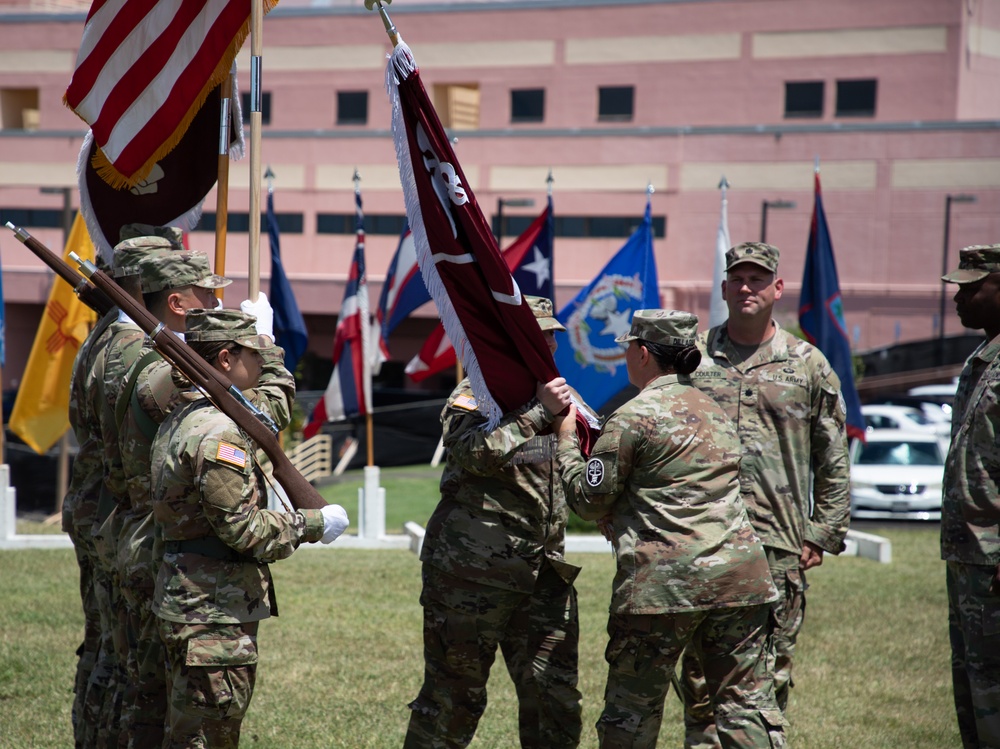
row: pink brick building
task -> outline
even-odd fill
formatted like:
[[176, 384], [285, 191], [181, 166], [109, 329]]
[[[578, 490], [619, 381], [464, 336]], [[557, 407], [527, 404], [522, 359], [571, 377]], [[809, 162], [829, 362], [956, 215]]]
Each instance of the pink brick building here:
[[[663, 304], [707, 315], [720, 196], [717, 186], [723, 173], [729, 179], [729, 229], [734, 242], [760, 238], [765, 211], [768, 240], [781, 248], [786, 291], [779, 317], [794, 322], [811, 214], [814, 158], [819, 157], [827, 216], [837, 257], [847, 323], [857, 349], [937, 335], [946, 196], [974, 196], [975, 202], [952, 201], [947, 265], [955, 264], [960, 246], [1000, 241], [1000, 2], [996, 0], [675, 0], [491, 0], [431, 3], [399, 0], [389, 10], [422, 70], [424, 81], [458, 140], [456, 151], [484, 212], [492, 219], [500, 199], [534, 199], [535, 208], [505, 208], [507, 239], [544, 206], [547, 174], [552, 170], [557, 228], [555, 271], [559, 307], [598, 272], [642, 215], [647, 182], [653, 184], [652, 211], [664, 233], [655, 242]], [[368, 226], [368, 264], [373, 305], [396, 243], [403, 207], [382, 79], [388, 42], [378, 18], [360, 2], [285, 0], [264, 20], [264, 94], [263, 161], [275, 171], [275, 207], [288, 223], [282, 234], [282, 256], [310, 330], [310, 351], [327, 358], [354, 241], [350, 233], [355, 166], [360, 171]], [[0, 3], [0, 221], [11, 215], [51, 247], [60, 245], [59, 196], [40, 194], [39, 187], [71, 186], [85, 128], [61, 103], [80, 41], [85, 3]], [[11, 237], [0, 241], [8, 316], [7, 386], [19, 378], [50, 283], [49, 274]], [[432, 326], [432, 305], [399, 328], [391, 343], [394, 360], [408, 361]], [[247, 213], [249, 177], [245, 160], [232, 166], [229, 208], [232, 214]], [[230, 232], [227, 274], [245, 280], [247, 234]], [[196, 230], [190, 244], [212, 253], [213, 234]], [[961, 331], [948, 294], [945, 332]], [[242, 86], [248, 85], [248, 44], [239, 59]], [[261, 266], [265, 279], [270, 269], [265, 235]], [[765, 201], [795, 202], [795, 208], [764, 207]], [[214, 217], [214, 190], [204, 208]], [[226, 296], [234, 304], [245, 284]]]

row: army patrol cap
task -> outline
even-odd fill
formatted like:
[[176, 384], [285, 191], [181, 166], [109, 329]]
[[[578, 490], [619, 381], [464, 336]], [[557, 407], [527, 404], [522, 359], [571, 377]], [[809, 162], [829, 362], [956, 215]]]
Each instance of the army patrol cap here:
[[[146, 235], [127, 239], [115, 246], [113, 253], [113, 277], [118, 278], [147, 274], [152, 278], [155, 266], [154, 258], [165, 253], [174, 251], [174, 246], [167, 240], [159, 237]], [[149, 291], [144, 283], [143, 292]]]
[[184, 249], [183, 242], [183, 234], [182, 230], [176, 227], [168, 226], [157, 226], [141, 223], [132, 223], [121, 226], [119, 233], [119, 241], [123, 241], [140, 237], [161, 237], [170, 241], [173, 245], [173, 249], [179, 250]]
[[261, 350], [270, 348], [273, 344], [268, 336], [258, 334], [255, 327], [256, 317], [234, 309], [193, 309], [187, 311], [185, 317], [185, 341], [190, 342], [209, 342], [218, 341], [233, 342], [245, 347]]
[[629, 333], [615, 338], [617, 343], [626, 343], [633, 340], [642, 340], [652, 343], [675, 347], [685, 347], [694, 345], [697, 333], [698, 317], [688, 312], [676, 310], [651, 309], [635, 311]]
[[[158, 256], [150, 269], [148, 278], [144, 269], [142, 282], [144, 292], [154, 292], [166, 289], [174, 289], [192, 285], [207, 289], [218, 289], [229, 285], [233, 280], [212, 273], [207, 255], [203, 252], [184, 250], [168, 252]], [[170, 247], [170, 241], [159, 237], [145, 237], [141, 240], [158, 242]], [[140, 240], [126, 240], [130, 242]]]
[[959, 268], [941, 277], [946, 282], [960, 284], [976, 282], [995, 272], [1000, 272], [1000, 244], [992, 245], [978, 245], [966, 247], [960, 251]]
[[542, 331], [554, 330], [557, 331], [564, 331], [567, 329], [555, 318], [552, 301], [546, 298], [525, 295], [525, 300], [532, 311]]
[[742, 263], [752, 263], [764, 268], [773, 273], [777, 272], [779, 257], [779, 250], [771, 245], [758, 242], [750, 242], [740, 244], [728, 250], [725, 255], [727, 271], [736, 265]]

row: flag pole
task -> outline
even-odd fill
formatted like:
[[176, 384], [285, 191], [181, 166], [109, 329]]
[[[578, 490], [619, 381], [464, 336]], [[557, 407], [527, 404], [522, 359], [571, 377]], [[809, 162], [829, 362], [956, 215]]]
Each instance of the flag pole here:
[[[232, 87], [232, 74], [224, 80], [220, 89], [221, 104], [220, 109], [216, 214], [215, 243], [215, 274], [225, 276], [225, 261], [228, 215], [229, 161], [229, 139]], [[216, 297], [222, 300], [224, 291], [222, 287], [216, 290]]]
[[248, 298], [252, 301], [256, 301], [260, 288], [260, 259], [259, 248], [260, 236], [261, 140], [262, 60], [261, 56], [262, 42], [262, 19], [263, 15], [262, 0], [251, 0], [251, 57], [250, 72], [251, 76], [250, 89], [250, 156], [249, 160], [250, 180], [249, 235], [248, 274]]
[[[556, 288], [554, 270], [555, 241], [554, 222], [554, 218], [550, 210], [549, 220], [552, 232], [552, 236], [550, 237], [551, 247], [549, 258], [549, 275], [552, 291], [552, 298], [553, 308], [556, 309]], [[550, 207], [552, 202], [554, 178], [551, 166], [546, 179], [547, 191], [547, 197]]]
[[[383, 0], [365, 0], [365, 8], [370, 11], [377, 7], [387, 33], [394, 48], [398, 45], [400, 38], [397, 30], [390, 18], [382, 3]], [[392, 0], [384, 0], [385, 4], [391, 4]]]
[[[373, 423], [371, 386], [371, 370], [369, 346], [370, 342], [368, 336], [364, 334], [371, 324], [369, 319], [362, 319], [361, 323], [362, 333], [362, 371], [365, 406], [366, 443], [367, 447], [367, 467], [374, 467]], [[356, 166], [353, 176], [355, 195], [360, 197], [360, 188], [361, 176]]]

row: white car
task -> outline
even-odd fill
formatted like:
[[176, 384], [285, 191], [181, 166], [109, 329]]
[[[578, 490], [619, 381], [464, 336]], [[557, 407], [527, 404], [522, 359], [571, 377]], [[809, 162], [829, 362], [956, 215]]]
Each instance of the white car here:
[[929, 432], [948, 439], [950, 433], [950, 422], [932, 419], [921, 410], [913, 407], [899, 405], [877, 404], [867, 404], [860, 407], [865, 420], [868, 434], [875, 430], [890, 429], [920, 432]]
[[941, 439], [932, 433], [895, 430], [874, 430], [866, 433], [866, 442], [855, 441], [850, 448], [851, 472], [851, 516], [860, 519], [884, 519], [941, 520], [943, 472], [946, 448]]

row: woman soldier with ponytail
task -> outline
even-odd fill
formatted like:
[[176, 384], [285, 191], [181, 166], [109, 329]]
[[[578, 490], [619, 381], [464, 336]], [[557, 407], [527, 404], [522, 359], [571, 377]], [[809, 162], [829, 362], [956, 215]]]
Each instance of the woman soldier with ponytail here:
[[574, 410], [553, 425], [559, 432], [557, 456], [569, 506], [585, 519], [598, 520], [613, 545], [617, 561], [608, 627], [610, 638], [606, 653], [609, 669], [604, 710], [597, 724], [601, 747], [655, 747], [665, 699], [679, 655], [688, 643], [702, 655], [722, 747], [784, 747], [783, 719], [774, 699], [770, 634], [769, 604], [777, 597], [761, 542], [754, 533], [739, 495], [740, 443], [732, 422], [715, 402], [691, 385], [688, 375], [697, 368], [701, 356], [695, 345], [697, 317], [684, 311], [642, 310], [635, 313], [629, 333], [616, 339], [625, 346], [629, 381], [641, 391], [609, 417], [588, 461], [582, 456], [576, 439]]

